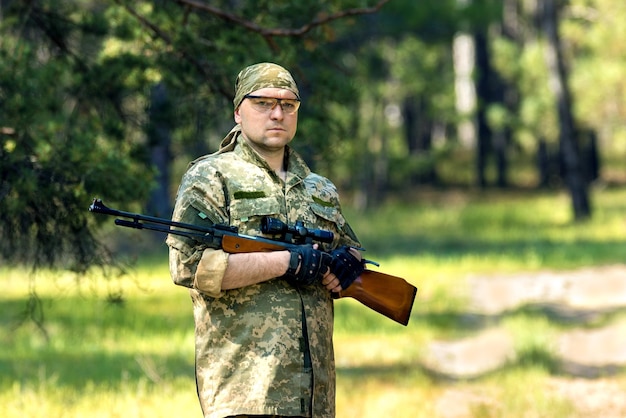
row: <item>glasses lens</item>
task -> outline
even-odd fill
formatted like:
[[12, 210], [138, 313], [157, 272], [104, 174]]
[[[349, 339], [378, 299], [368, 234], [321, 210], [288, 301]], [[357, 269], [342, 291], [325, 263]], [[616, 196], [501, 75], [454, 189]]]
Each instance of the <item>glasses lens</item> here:
[[281, 99], [281, 105], [283, 112], [284, 112], [288, 114], [292, 114], [296, 112], [298, 110], [300, 103], [298, 100], [287, 99], [283, 99], [282, 101]]
[[269, 112], [274, 109], [277, 104], [280, 104], [282, 111], [288, 114], [296, 113], [300, 105], [300, 101], [295, 99], [280, 99], [267, 97], [253, 96], [246, 96], [247, 99], [249, 99], [251, 104], [254, 109], [260, 112], [265, 113]]

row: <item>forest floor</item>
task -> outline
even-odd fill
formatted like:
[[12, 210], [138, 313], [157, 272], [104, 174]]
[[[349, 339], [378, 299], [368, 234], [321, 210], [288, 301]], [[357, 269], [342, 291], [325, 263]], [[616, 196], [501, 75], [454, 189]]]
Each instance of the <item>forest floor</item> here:
[[[626, 417], [626, 389], [621, 378], [626, 367], [626, 318], [623, 314], [626, 309], [626, 264], [603, 267], [553, 273], [549, 271], [494, 277], [469, 277], [468, 282], [469, 310], [462, 316], [472, 334], [460, 339], [433, 342], [428, 349], [426, 367], [433, 373], [452, 380], [466, 381], [486, 375], [516, 361], [519, 356], [519, 345], [508, 328], [500, 320], [521, 310], [544, 314], [551, 323], [559, 324], [555, 333], [550, 336], [549, 353], [554, 369], [549, 376], [548, 387], [550, 393], [570, 401], [580, 417]], [[471, 417], [475, 405], [485, 401], [485, 395], [463, 386], [448, 389], [436, 405], [440, 415], [447, 418]]]

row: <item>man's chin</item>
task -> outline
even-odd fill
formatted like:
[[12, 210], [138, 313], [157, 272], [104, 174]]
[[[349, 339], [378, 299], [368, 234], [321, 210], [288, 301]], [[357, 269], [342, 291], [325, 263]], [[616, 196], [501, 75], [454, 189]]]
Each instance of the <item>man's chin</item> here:
[[255, 149], [259, 151], [263, 150], [273, 152], [279, 151], [283, 149], [287, 145], [291, 142], [291, 138], [284, 136], [266, 136], [261, 140], [255, 141], [251, 140], [247, 140], [250, 145]]
[[266, 145], [272, 145], [280, 147], [287, 145], [292, 139], [285, 131], [281, 131], [274, 133], [270, 132], [266, 135], [265, 140]]

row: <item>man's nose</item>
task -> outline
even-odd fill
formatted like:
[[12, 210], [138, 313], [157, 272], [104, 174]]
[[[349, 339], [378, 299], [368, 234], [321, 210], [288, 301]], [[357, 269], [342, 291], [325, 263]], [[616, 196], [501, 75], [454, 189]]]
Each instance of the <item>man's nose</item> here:
[[284, 115], [284, 113], [282, 107], [280, 103], [277, 103], [274, 107], [270, 112], [270, 117], [273, 119], [283, 119]]

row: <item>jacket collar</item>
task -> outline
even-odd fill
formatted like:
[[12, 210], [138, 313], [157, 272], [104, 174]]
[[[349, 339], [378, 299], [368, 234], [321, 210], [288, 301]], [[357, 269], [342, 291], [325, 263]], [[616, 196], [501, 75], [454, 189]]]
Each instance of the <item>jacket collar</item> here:
[[[227, 152], [233, 152], [244, 160], [264, 168], [268, 171], [273, 172], [271, 168], [267, 163], [248, 143], [241, 135], [241, 131], [239, 129], [228, 142], [227, 146], [222, 148], [215, 154]], [[300, 179], [304, 179], [311, 174], [311, 170], [299, 154], [289, 146], [285, 146], [285, 159], [287, 166], [288, 177], [294, 176]]]

